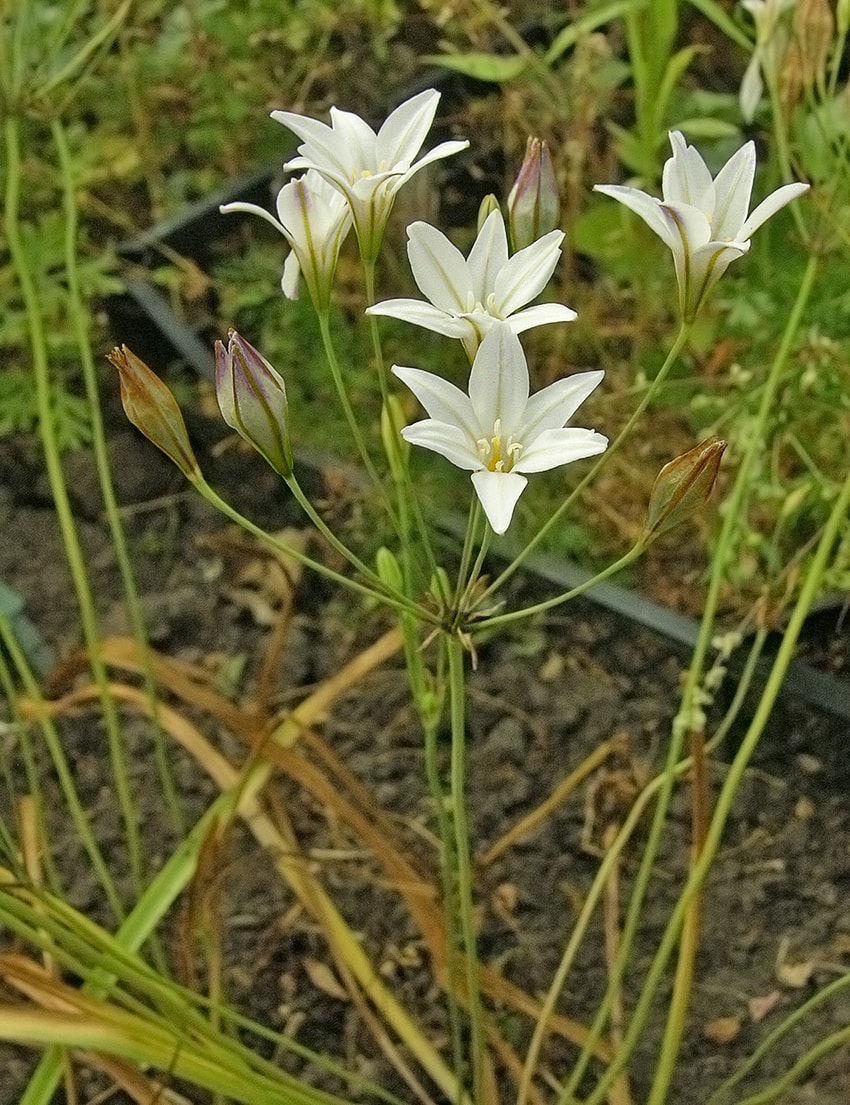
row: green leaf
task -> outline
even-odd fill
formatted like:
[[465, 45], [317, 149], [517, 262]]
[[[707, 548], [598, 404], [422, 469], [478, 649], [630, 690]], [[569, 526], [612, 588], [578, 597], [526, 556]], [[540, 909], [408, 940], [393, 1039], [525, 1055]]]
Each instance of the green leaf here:
[[633, 9], [639, 10], [647, 6], [647, 0], [613, 0], [615, 1], [602, 7], [569, 24], [563, 28], [545, 54], [544, 59], [548, 65], [553, 65], [566, 51], [574, 46], [579, 39], [595, 30], [599, 27], [627, 13]]
[[478, 80], [500, 83], [515, 79], [524, 73], [528, 65], [527, 59], [519, 55], [495, 55], [482, 52], [472, 52], [460, 55], [431, 55], [424, 57], [424, 61], [462, 74]]

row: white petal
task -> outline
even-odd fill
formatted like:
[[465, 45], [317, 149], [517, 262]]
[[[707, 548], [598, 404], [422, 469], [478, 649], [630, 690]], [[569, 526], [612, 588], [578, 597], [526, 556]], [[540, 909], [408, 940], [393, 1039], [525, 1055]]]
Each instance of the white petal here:
[[460, 469], [473, 471], [482, 467], [481, 462], [469, 439], [462, 429], [456, 425], [432, 419], [426, 419], [404, 428], [401, 432], [403, 438], [408, 442], [438, 453]]
[[498, 535], [504, 534], [509, 526], [516, 504], [527, 483], [525, 477], [515, 472], [491, 472], [487, 469], [474, 472], [471, 477], [474, 487], [492, 529]]
[[415, 281], [422, 292], [435, 306], [452, 314], [458, 314], [470, 308], [469, 298], [473, 295], [472, 279], [466, 261], [458, 249], [437, 229], [424, 222], [415, 222], [408, 227], [408, 254]]
[[543, 303], [526, 308], [513, 314], [506, 320], [516, 335], [534, 327], [547, 324], [573, 321], [577, 316], [576, 312], [564, 305]]
[[375, 146], [376, 166], [408, 168], [421, 148], [434, 119], [440, 97], [437, 91], [430, 89], [424, 91], [404, 102], [391, 113], [379, 130]]
[[281, 286], [284, 294], [288, 299], [295, 300], [298, 298], [298, 284], [300, 272], [300, 266], [298, 258], [294, 250], [290, 250], [284, 264]]
[[764, 87], [762, 78], [759, 51], [754, 51], [743, 77], [739, 93], [739, 104], [742, 116], [745, 122], [750, 123], [753, 119], [762, 97]]
[[396, 299], [382, 302], [367, 308], [366, 313], [372, 315], [396, 318], [422, 327], [445, 336], [462, 339], [475, 334], [475, 329], [465, 318], [452, 316], [429, 303], [411, 299]]
[[688, 146], [682, 134], [676, 130], [669, 134], [673, 155], [664, 165], [662, 176], [662, 194], [666, 203], [686, 203], [697, 207], [706, 214], [710, 214], [714, 207], [715, 194], [710, 172], [699, 152], [693, 146]]
[[490, 438], [497, 418], [501, 423], [502, 434], [510, 436], [522, 420], [529, 394], [529, 378], [526, 360], [519, 340], [506, 323], [496, 321], [482, 339], [471, 368], [469, 382], [469, 397], [478, 429], [476, 436]]
[[408, 169], [401, 177], [396, 188], [407, 182], [414, 175], [426, 166], [438, 160], [443, 159], [468, 148], [470, 144], [468, 140], [451, 140], [440, 144], [425, 154]]
[[314, 166], [318, 169], [330, 168], [342, 177], [347, 178], [348, 174], [349, 160], [346, 148], [332, 128], [321, 122], [295, 113], [277, 110], [271, 113], [271, 117], [292, 131], [300, 138], [304, 140], [298, 151], [301, 156], [286, 163], [285, 168], [307, 168]]
[[654, 232], [672, 249], [679, 249], [679, 236], [667, 215], [662, 208], [661, 201], [640, 190], [620, 185], [595, 185], [594, 190], [615, 199], [639, 215]]
[[753, 142], [748, 142], [731, 157], [720, 171], [715, 181], [716, 203], [711, 223], [711, 235], [714, 240], [739, 240], [740, 230], [747, 218], [756, 164], [755, 146]]
[[592, 371], [575, 374], [557, 381], [535, 393], [528, 401], [521, 426], [516, 429], [516, 437], [527, 449], [540, 434], [550, 429], [562, 428], [602, 380], [604, 375], [603, 371]]
[[257, 215], [263, 218], [277, 229], [281, 233], [285, 233], [284, 228], [272, 214], [260, 206], [250, 203], [240, 201], [221, 205], [219, 209], [222, 214], [238, 212], [243, 212]]
[[431, 418], [439, 422], [453, 424], [461, 428], [467, 436], [473, 450], [475, 443], [479, 437], [469, 397], [453, 384], [434, 374], [416, 368], [394, 365], [391, 370], [414, 394]]
[[710, 220], [700, 208], [684, 203], [671, 204], [665, 203], [661, 205], [662, 212], [670, 218], [672, 224], [679, 236], [680, 242], [683, 248], [690, 252], [700, 248], [715, 238]]
[[353, 179], [355, 170], [372, 172], [379, 168], [376, 153], [376, 135], [370, 126], [359, 116], [354, 113], [331, 107], [330, 114], [340, 159], [349, 166], [350, 179]]
[[550, 279], [561, 254], [560, 246], [564, 238], [564, 231], [554, 230], [513, 255], [496, 278], [495, 297], [497, 310], [501, 317], [505, 318], [527, 304], [541, 292]]
[[499, 273], [508, 263], [508, 245], [504, 219], [500, 211], [494, 210], [488, 215], [477, 236], [466, 262], [470, 276], [475, 300], [485, 305], [490, 292], [494, 291]]
[[527, 451], [523, 451], [513, 471], [536, 472], [547, 470], [598, 454], [604, 451], [608, 444], [608, 438], [592, 430], [580, 428], [548, 429], [540, 434]]
[[792, 183], [781, 187], [763, 200], [750, 215], [739, 231], [738, 237], [742, 240], [749, 239], [756, 230], [769, 218], [785, 205], [808, 189], [809, 185], [805, 183]]

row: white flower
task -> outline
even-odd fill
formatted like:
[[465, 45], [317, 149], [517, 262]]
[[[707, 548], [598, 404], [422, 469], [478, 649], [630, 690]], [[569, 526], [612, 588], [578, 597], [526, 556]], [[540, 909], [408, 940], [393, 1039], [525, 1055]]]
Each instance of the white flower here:
[[796, 4], [796, 0], [741, 0], [741, 4], [753, 17], [756, 35], [754, 50], [742, 80], [739, 96], [739, 103], [744, 120], [751, 123], [759, 104], [763, 90], [762, 72], [771, 80], [775, 79], [787, 46], [788, 36], [781, 24], [781, 18], [784, 12]]
[[471, 368], [468, 395], [446, 380], [416, 368], [393, 366], [392, 372], [410, 388], [430, 416], [401, 430], [405, 440], [438, 453], [460, 468], [471, 471], [474, 488], [494, 533], [503, 534], [509, 526], [517, 500], [528, 482], [524, 473], [539, 472], [602, 452], [608, 445], [607, 437], [587, 429], [565, 428], [565, 424], [605, 375], [600, 371], [581, 373], [562, 379], [529, 396], [529, 373], [519, 339], [505, 323], [495, 323], [483, 339]]
[[499, 321], [507, 321], [514, 334], [538, 325], [573, 320], [577, 313], [562, 304], [526, 305], [540, 293], [550, 278], [560, 256], [564, 233], [556, 229], [509, 257], [504, 218], [499, 210], [494, 210], [486, 218], [467, 258], [437, 229], [423, 222], [415, 222], [408, 227], [408, 254], [416, 284], [430, 302], [408, 299], [389, 300], [370, 307], [366, 312], [402, 319], [445, 335], [461, 339], [471, 360], [483, 336]]
[[714, 179], [698, 151], [687, 143], [680, 132], [670, 132], [673, 156], [664, 164], [661, 200], [638, 189], [615, 185], [596, 185], [595, 190], [616, 199], [637, 213], [670, 248], [674, 257], [682, 315], [687, 320], [693, 319], [710, 290], [733, 260], [747, 252], [751, 235], [774, 213], [808, 188], [808, 184], [794, 183], [780, 187], [748, 214], [756, 163], [754, 143], [748, 142], [731, 157]]
[[440, 94], [431, 88], [409, 99], [392, 112], [377, 133], [358, 115], [331, 107], [331, 126], [308, 117], [285, 111], [273, 111], [272, 116], [302, 139], [297, 156], [285, 164], [286, 169], [314, 169], [344, 196], [350, 206], [362, 256], [373, 262], [379, 250], [385, 225], [398, 189], [425, 165], [458, 152], [468, 146], [468, 141], [451, 141], [440, 144], [415, 162], [435, 116]]
[[329, 306], [332, 284], [340, 247], [351, 226], [351, 214], [345, 198], [312, 169], [303, 176], [289, 182], [279, 190], [276, 202], [277, 218], [258, 205], [238, 201], [220, 207], [222, 213], [249, 212], [263, 217], [285, 236], [292, 248], [284, 265], [282, 288], [287, 298], [296, 299], [299, 273], [303, 273], [316, 309], [320, 311]]

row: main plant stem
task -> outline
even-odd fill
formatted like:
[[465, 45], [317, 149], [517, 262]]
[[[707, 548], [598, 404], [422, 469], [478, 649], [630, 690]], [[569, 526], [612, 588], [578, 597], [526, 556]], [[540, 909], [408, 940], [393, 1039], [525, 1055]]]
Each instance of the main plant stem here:
[[469, 1061], [472, 1077], [472, 1100], [475, 1105], [484, 1105], [485, 1044], [474, 911], [472, 865], [465, 791], [466, 751], [466, 690], [463, 645], [457, 636], [448, 634], [443, 637], [448, 664], [451, 736], [450, 805], [453, 834], [453, 856], [455, 867], [456, 906], [462, 940], [469, 1016]]

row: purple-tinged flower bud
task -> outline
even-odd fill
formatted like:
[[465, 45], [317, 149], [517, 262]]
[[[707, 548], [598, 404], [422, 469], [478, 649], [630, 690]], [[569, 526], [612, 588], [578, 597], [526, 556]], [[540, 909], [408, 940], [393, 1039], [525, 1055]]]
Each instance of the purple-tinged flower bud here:
[[285, 478], [291, 474], [293, 469], [287, 422], [287, 401], [284, 381], [266, 359], [234, 330], [230, 328], [227, 348], [220, 340], [215, 342], [216, 386], [217, 399], [224, 420], [258, 451], [276, 472]]
[[527, 143], [525, 158], [508, 200], [510, 236], [514, 252], [531, 244], [559, 226], [560, 218], [560, 201], [552, 162], [547, 143], [531, 136]]
[[122, 405], [129, 421], [171, 459], [189, 480], [193, 481], [200, 477], [200, 469], [191, 447], [182, 414], [171, 391], [153, 371], [125, 345], [114, 348], [107, 358], [119, 372]]
[[676, 526], [702, 508], [711, 496], [717, 477], [722, 456], [727, 446], [725, 442], [712, 437], [665, 465], [657, 476], [651, 493], [646, 526], [647, 539], [651, 539]]

